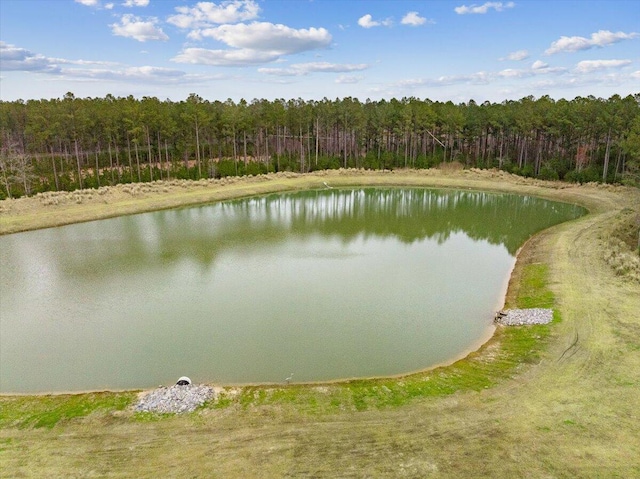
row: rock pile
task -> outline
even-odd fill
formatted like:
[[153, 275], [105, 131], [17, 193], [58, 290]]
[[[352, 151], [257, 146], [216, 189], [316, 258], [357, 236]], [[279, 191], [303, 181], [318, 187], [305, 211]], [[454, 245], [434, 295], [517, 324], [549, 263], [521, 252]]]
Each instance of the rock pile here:
[[498, 312], [495, 318], [495, 322], [504, 325], [522, 325], [545, 324], [550, 323], [553, 318], [553, 309], [537, 308], [531, 308], [529, 309], [509, 309]]
[[191, 384], [183, 385], [178, 384], [168, 387], [162, 386], [143, 395], [139, 400], [134, 409], [139, 412], [170, 413], [178, 413], [191, 412], [209, 400], [215, 397], [215, 393], [214, 389], [208, 386]]

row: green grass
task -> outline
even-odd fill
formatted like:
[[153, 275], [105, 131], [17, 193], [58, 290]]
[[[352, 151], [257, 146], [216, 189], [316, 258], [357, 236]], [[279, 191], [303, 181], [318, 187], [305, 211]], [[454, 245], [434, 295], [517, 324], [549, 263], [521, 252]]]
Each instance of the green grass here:
[[119, 393], [103, 392], [95, 393], [64, 395], [27, 396], [4, 397], [0, 398], [0, 428], [12, 427], [25, 428], [29, 427], [38, 428], [52, 428], [61, 422], [66, 422], [76, 419], [85, 417], [98, 412], [106, 413], [125, 410], [136, 397], [136, 393]]
[[523, 269], [522, 277], [516, 302], [517, 308], [553, 308], [555, 299], [553, 293], [548, 287], [549, 267], [545, 264], [538, 263], [529, 265]]

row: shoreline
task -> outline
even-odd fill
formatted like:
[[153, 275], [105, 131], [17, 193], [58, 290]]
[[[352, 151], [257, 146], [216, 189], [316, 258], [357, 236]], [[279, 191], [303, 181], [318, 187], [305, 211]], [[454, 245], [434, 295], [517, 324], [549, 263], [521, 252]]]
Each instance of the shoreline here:
[[[337, 386], [359, 381], [398, 380], [412, 376], [431, 372], [439, 368], [445, 368], [465, 359], [470, 355], [476, 353], [492, 340], [498, 328], [492, 321], [485, 334], [469, 348], [449, 360], [439, 362], [430, 366], [407, 372], [390, 375], [353, 377], [330, 380], [309, 381], [272, 382], [224, 383], [194, 382], [193, 385], [206, 386], [216, 389], [226, 390], [227, 389], [260, 388], [264, 389], [294, 387], [308, 387]], [[27, 397], [68, 396], [91, 394], [116, 394], [131, 393], [144, 394], [159, 388], [172, 386], [176, 383], [159, 385], [155, 387], [124, 389], [101, 389], [89, 390], [22, 393], [0, 392], [0, 398]]]
[[476, 169], [455, 171], [445, 171], [436, 169], [379, 171], [338, 169], [318, 171], [304, 174], [282, 172], [256, 176], [236, 177], [195, 181], [189, 180], [156, 181], [148, 183], [133, 183], [67, 192], [63, 191], [42, 193], [34, 196], [0, 200], [0, 235], [10, 234], [147, 212], [187, 207], [214, 202], [272, 193], [332, 187], [418, 187], [484, 191], [538, 196], [543, 198], [579, 204], [581, 197], [557, 200], [558, 193], [575, 191], [581, 186], [521, 177], [501, 171]]
[[[12, 209], [0, 202], [0, 234], [10, 234], [88, 221], [94, 221], [117, 216], [184, 207], [249, 196], [327, 187], [327, 179], [339, 187], [414, 187], [477, 190], [537, 196], [562, 202], [549, 192], [580, 187], [528, 179], [505, 173], [483, 170], [466, 170], [451, 172], [435, 170], [368, 171], [359, 170], [331, 170], [305, 174], [283, 173], [218, 180], [196, 181], [180, 180], [180, 184], [192, 188], [166, 205], [165, 201], [154, 201], [161, 197], [168, 181], [160, 181], [152, 183], [162, 188], [161, 192], [150, 190], [137, 201], [119, 197], [112, 199], [115, 208], [99, 210], [95, 216], [80, 214], [83, 206], [90, 206], [90, 201], [97, 190], [82, 190], [76, 194], [91, 196], [86, 205], [75, 206], [66, 204], [52, 203], [42, 205], [42, 199], [77, 193], [59, 192], [53, 195], [37, 195], [33, 197], [16, 199], [10, 202], [37, 203], [42, 206], [36, 213], [25, 217], [27, 221], [15, 231], [5, 231], [3, 218], [20, 216], [6, 213]], [[274, 383], [232, 383], [228, 384], [200, 383], [203, 385], [228, 389], [259, 388], [310, 387], [332, 386], [362, 381], [397, 380], [430, 372], [440, 368], [446, 368], [475, 354], [479, 354], [496, 339], [496, 333], [500, 328], [491, 321], [483, 335], [468, 348], [452, 358], [421, 369], [392, 375], [346, 378], [323, 381], [294, 382], [290, 384]], [[545, 229], [525, 241], [517, 250], [513, 265], [506, 279], [495, 311], [502, 310], [519, 286], [514, 273], [522, 267], [520, 256]], [[25, 393], [1, 392], [0, 397], [30, 397], [96, 394], [140, 393], [151, 391], [155, 388], [135, 388]], [[65, 214], [54, 219], [55, 224], [51, 224], [51, 215], [61, 209]], [[107, 192], [97, 196], [108, 195], [109, 190], [121, 189], [120, 185], [99, 189]], [[587, 208], [587, 217], [593, 213], [586, 203], [575, 202]], [[31, 208], [17, 208], [20, 212]], [[264, 188], [255, 188], [256, 185], [268, 187]]]

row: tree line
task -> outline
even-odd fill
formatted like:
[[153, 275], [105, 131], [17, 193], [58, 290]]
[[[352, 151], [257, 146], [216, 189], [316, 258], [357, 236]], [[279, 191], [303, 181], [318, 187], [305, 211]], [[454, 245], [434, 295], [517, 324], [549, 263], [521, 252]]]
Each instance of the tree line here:
[[71, 92], [60, 99], [0, 102], [0, 199], [54, 190], [71, 190], [124, 183], [174, 179], [195, 179], [285, 171], [307, 172], [312, 170], [346, 167], [376, 169], [427, 168], [454, 161], [466, 167], [497, 168], [525, 176], [579, 182], [602, 181], [640, 185], [640, 93], [623, 97], [616, 95], [609, 98], [577, 97], [572, 100], [526, 97], [518, 101], [453, 103], [407, 98], [363, 102], [351, 97], [333, 100], [307, 101], [300, 99], [207, 101], [194, 93], [178, 102], [149, 97], [76, 98]]

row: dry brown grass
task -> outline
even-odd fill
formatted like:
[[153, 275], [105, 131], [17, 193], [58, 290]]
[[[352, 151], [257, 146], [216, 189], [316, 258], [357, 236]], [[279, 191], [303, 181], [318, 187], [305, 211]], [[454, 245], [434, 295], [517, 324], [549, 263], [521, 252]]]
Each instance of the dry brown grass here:
[[[0, 428], [0, 469], [5, 477], [435, 477], [546, 478], [640, 477], [640, 286], [626, 276], [617, 274], [603, 258], [603, 251], [623, 209], [640, 210], [640, 191], [597, 185], [573, 186], [514, 178], [501, 172], [464, 171], [447, 173], [431, 172], [335, 172], [304, 176], [261, 178], [224, 184], [173, 186], [157, 184], [158, 191], [95, 193], [79, 205], [72, 200], [41, 206], [41, 199], [14, 200], [2, 213], [0, 224], [3, 232], [157, 208], [288, 189], [349, 185], [397, 185], [472, 188], [530, 194], [583, 204], [591, 209], [590, 215], [545, 231], [525, 246], [510, 287], [510, 297], [517, 295], [520, 271], [527, 264], [547, 264], [561, 321], [551, 326], [551, 336], [538, 363], [521, 365], [511, 377], [488, 389], [418, 399], [399, 406], [357, 412], [353, 409], [315, 412], [281, 404], [251, 404], [247, 407], [208, 408], [188, 416], [137, 418], [130, 413], [106, 409], [47, 428]], [[325, 394], [320, 387], [312, 396]]]
[[179, 180], [126, 184], [92, 190], [79, 190], [72, 192], [50, 192], [28, 197], [0, 201], [0, 234], [4, 234], [141, 212], [185, 206], [221, 200], [280, 191], [325, 187], [324, 182], [335, 186], [380, 185], [423, 186], [488, 189], [525, 193], [540, 191], [540, 186], [552, 196], [560, 189], [575, 189], [563, 184], [527, 179], [500, 171], [472, 170], [459, 170], [455, 169], [445, 171], [436, 169], [425, 170], [368, 171], [355, 169], [322, 171], [304, 175], [293, 173], [283, 173], [236, 178], [232, 177], [217, 179], [193, 181]]

